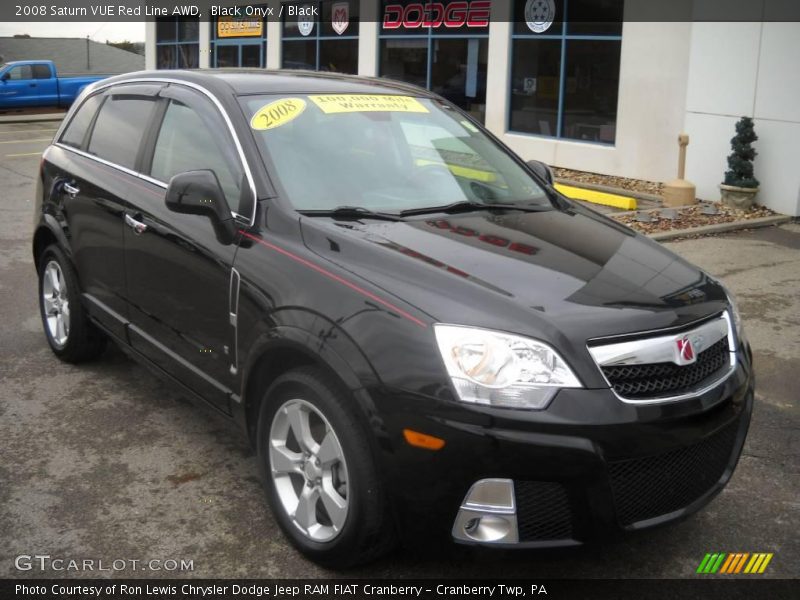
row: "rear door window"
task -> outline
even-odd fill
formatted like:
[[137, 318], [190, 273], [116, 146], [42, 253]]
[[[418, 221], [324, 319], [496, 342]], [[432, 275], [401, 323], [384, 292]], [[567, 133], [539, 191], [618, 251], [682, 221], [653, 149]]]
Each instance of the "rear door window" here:
[[82, 149], [85, 137], [91, 123], [103, 98], [103, 95], [96, 95], [87, 99], [80, 107], [69, 123], [65, 131], [60, 140], [64, 144], [75, 148]]
[[138, 152], [156, 103], [155, 98], [126, 95], [109, 95], [103, 104], [94, 126], [88, 148], [89, 153], [98, 157], [129, 169], [135, 169]]
[[37, 64], [32, 66], [32, 74], [34, 79], [49, 79], [51, 76], [51, 71], [49, 66], [42, 64]]

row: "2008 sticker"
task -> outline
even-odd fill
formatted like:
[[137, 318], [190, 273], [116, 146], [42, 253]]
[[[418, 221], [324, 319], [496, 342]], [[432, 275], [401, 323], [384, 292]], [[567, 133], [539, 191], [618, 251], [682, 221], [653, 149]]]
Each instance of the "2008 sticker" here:
[[265, 130], [269, 130], [286, 124], [300, 116], [304, 111], [306, 107], [306, 101], [300, 98], [285, 98], [273, 102], [264, 106], [255, 113], [251, 119], [250, 124], [252, 129], [261, 131]]

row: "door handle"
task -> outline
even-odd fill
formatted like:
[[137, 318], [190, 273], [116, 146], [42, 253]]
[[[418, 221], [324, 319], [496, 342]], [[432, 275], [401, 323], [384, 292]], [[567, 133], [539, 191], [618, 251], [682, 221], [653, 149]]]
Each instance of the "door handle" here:
[[80, 191], [79, 188], [72, 185], [64, 181], [63, 188], [64, 190], [73, 200]]
[[146, 231], [148, 227], [147, 224], [137, 220], [126, 212], [125, 217], [125, 224], [132, 228], [135, 234], [140, 235]]

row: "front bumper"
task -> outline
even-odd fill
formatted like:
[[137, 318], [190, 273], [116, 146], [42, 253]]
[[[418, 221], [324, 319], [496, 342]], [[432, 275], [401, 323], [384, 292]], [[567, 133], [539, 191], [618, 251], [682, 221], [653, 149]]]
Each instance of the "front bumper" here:
[[[410, 546], [453, 539], [452, 530], [469, 522], [457, 516], [469, 489], [482, 479], [507, 479], [513, 481], [515, 507], [512, 521], [517, 528], [517, 535], [494, 540], [455, 535], [455, 541], [504, 547], [554, 547], [575, 545], [677, 520], [701, 508], [723, 489], [737, 464], [748, 429], [753, 404], [754, 384], [748, 353], [740, 352], [734, 374], [715, 388], [686, 401], [662, 405], [631, 405], [620, 401], [610, 389], [562, 390], [546, 411], [520, 411], [467, 406], [426, 395], [395, 393], [372, 394], [383, 424], [382, 462], [401, 535]], [[445, 439], [445, 447], [435, 452], [411, 447], [401, 442], [403, 427]]]

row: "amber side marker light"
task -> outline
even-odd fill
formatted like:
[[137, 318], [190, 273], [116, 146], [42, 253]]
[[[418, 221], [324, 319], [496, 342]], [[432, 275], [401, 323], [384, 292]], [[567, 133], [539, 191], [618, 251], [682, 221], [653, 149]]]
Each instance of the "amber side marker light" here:
[[408, 429], [404, 429], [403, 432], [405, 439], [409, 445], [430, 450], [439, 450], [445, 446], [445, 440]]

